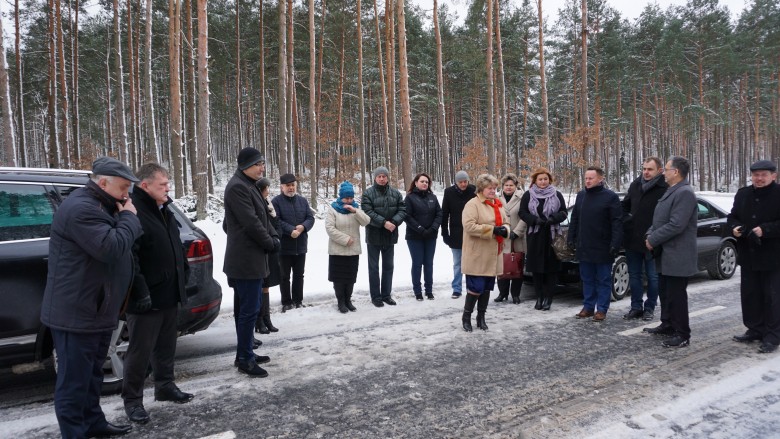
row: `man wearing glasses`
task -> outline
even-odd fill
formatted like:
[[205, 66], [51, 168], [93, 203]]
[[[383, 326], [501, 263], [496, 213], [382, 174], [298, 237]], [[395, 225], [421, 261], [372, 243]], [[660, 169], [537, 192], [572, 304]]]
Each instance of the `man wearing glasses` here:
[[664, 171], [664, 176], [669, 188], [659, 200], [656, 206], [651, 227], [647, 232], [645, 243], [647, 249], [652, 252], [656, 260], [656, 267], [659, 273], [659, 289], [661, 304], [661, 324], [657, 327], [643, 329], [648, 333], [671, 337], [661, 343], [665, 347], [684, 347], [689, 345], [690, 334], [687, 290], [688, 278], [698, 272], [697, 261], [697, 243], [696, 238], [698, 210], [696, 196], [687, 178], [690, 170], [690, 164], [684, 157], [674, 156], [667, 162]]
[[752, 185], [740, 189], [735, 196], [732, 210], [728, 217], [728, 224], [737, 240], [738, 253], [738, 262], [741, 267], [740, 287], [743, 322], [747, 329], [744, 334], [732, 337], [735, 341], [745, 343], [760, 341], [759, 353], [770, 353], [776, 351], [780, 340], [780, 260], [777, 256], [780, 252], [780, 186], [776, 183], [777, 169], [775, 164], [768, 160], [761, 160], [750, 166]]

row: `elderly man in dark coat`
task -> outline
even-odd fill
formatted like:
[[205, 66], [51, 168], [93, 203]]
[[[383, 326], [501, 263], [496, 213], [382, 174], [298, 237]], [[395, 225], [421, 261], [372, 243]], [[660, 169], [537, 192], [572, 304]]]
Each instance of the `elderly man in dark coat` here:
[[465, 204], [472, 198], [476, 196], [474, 184], [469, 184], [469, 175], [462, 169], [455, 174], [455, 184], [445, 189], [442, 204], [442, 219], [441, 226], [443, 242], [451, 248], [453, 259], [452, 299], [461, 298], [462, 290], [462, 274], [461, 267], [463, 234], [462, 215]]
[[48, 276], [41, 308], [41, 322], [50, 328], [57, 355], [58, 370], [54, 398], [55, 411], [63, 438], [78, 438], [127, 434], [132, 428], [128, 425], [114, 425], [107, 421], [99, 403], [103, 378], [103, 368], [113, 331], [117, 326], [120, 309], [125, 301], [133, 276], [133, 264], [132, 245], [144, 232], [129, 194], [133, 183], [138, 181], [127, 166], [113, 158], [101, 157], [93, 162], [92, 177], [85, 187], [75, 190], [60, 206], [53, 218], [49, 247]]
[[277, 215], [277, 230], [281, 240], [281, 246], [279, 260], [281, 273], [280, 286], [283, 312], [293, 308], [302, 308], [303, 290], [306, 256], [308, 249], [308, 233], [313, 227], [315, 220], [308, 201], [302, 196], [297, 193], [297, 181], [295, 175], [287, 173], [280, 177], [281, 189], [282, 193], [272, 199], [272, 203]]
[[742, 335], [734, 336], [734, 340], [740, 342], [762, 341], [758, 352], [767, 353], [776, 351], [780, 340], [780, 257], [780, 185], [776, 184], [777, 168], [773, 161], [761, 160], [750, 166], [752, 185], [740, 189], [735, 196], [733, 208], [728, 217], [728, 223], [737, 239], [738, 253], [738, 262], [741, 267], [741, 277], [740, 286], [743, 321], [748, 330]]
[[239, 315], [236, 321], [237, 349], [235, 364], [240, 371], [252, 377], [265, 377], [269, 374], [258, 365], [271, 361], [268, 356], [255, 355], [253, 351], [253, 332], [261, 305], [262, 281], [269, 273], [267, 252], [278, 251], [280, 244], [279, 240], [272, 237], [269, 231], [270, 226], [266, 206], [263, 201], [261, 193], [256, 184], [264, 171], [265, 160], [259, 151], [254, 148], [248, 147], [241, 150], [237, 158], [238, 168], [224, 190], [225, 219], [223, 227], [227, 234], [227, 238], [223, 271], [227, 275], [229, 285], [235, 290], [239, 300]]
[[[658, 297], [658, 276], [654, 260], [645, 245], [645, 235], [651, 224], [655, 207], [658, 201], [668, 188], [663, 175], [663, 162], [657, 157], [648, 157], [643, 161], [642, 174], [633, 181], [629, 187], [627, 194], [622, 201], [624, 216], [624, 240], [623, 244], [629, 271], [631, 298], [631, 310], [622, 317], [628, 320], [635, 319], [652, 320]], [[647, 278], [647, 299], [642, 303], [644, 288], [643, 275]]]
[[689, 345], [690, 334], [687, 289], [689, 277], [698, 272], [697, 259], [697, 225], [698, 213], [696, 196], [687, 178], [690, 170], [689, 160], [675, 155], [666, 163], [664, 175], [669, 188], [657, 203], [651, 227], [648, 231], [645, 243], [648, 250], [652, 251], [656, 259], [656, 267], [659, 272], [659, 290], [661, 302], [661, 325], [654, 328], [644, 328], [645, 333], [672, 336], [661, 344], [665, 347], [683, 347]]
[[575, 317], [586, 318], [592, 316], [594, 321], [600, 322], [605, 320], [611, 299], [612, 289], [612, 266], [622, 244], [623, 237], [622, 220], [622, 210], [619, 198], [614, 192], [604, 187], [604, 172], [600, 167], [592, 166], [585, 171], [585, 189], [578, 193], [573, 210], [567, 238], [569, 245], [575, 247], [583, 286], [583, 308]]

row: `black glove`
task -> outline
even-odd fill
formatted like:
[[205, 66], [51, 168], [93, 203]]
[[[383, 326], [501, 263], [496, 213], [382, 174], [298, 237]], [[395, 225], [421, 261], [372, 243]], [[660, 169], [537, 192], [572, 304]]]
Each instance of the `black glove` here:
[[147, 295], [137, 301], [135, 305], [135, 308], [138, 313], [144, 313], [150, 310], [152, 306], [151, 298]]
[[609, 251], [612, 258], [616, 258], [617, 257], [619, 253], [619, 249], [614, 247], [611, 247]]
[[547, 226], [549, 224], [549, 220], [544, 218], [538, 218], [536, 222], [537, 225], [541, 227]]
[[508, 237], [508, 232], [506, 228], [502, 226], [494, 226], [493, 231], [493, 235], [500, 236], [505, 238]]
[[280, 240], [276, 237], [273, 237], [273, 250], [270, 252], [274, 253], [278, 253], [279, 252], [281, 248], [281, 244]]
[[518, 235], [514, 232], [510, 232], [510, 235], [509, 236], [511, 240], [517, 239], [518, 237]]
[[451, 239], [449, 235], [447, 234], [442, 234], [443, 241], [446, 245], [450, 246], [451, 244]]
[[762, 244], [761, 237], [760, 237], [751, 229], [747, 236], [748, 239], [755, 245], [759, 246]]

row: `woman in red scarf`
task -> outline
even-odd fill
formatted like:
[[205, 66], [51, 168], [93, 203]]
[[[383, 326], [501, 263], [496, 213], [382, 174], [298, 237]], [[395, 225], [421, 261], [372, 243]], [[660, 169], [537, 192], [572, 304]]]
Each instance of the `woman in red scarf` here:
[[463, 227], [462, 272], [466, 275], [467, 291], [465, 306], [462, 319], [464, 331], [472, 332], [471, 317], [475, 304], [477, 304], [477, 327], [483, 330], [488, 330], [485, 320], [485, 313], [491, 292], [495, 285], [496, 275], [501, 273], [503, 268], [503, 243], [510, 233], [509, 222], [501, 201], [497, 195], [498, 179], [492, 175], [484, 174], [478, 176], [475, 183], [477, 196], [473, 198], [465, 205], [462, 217]]

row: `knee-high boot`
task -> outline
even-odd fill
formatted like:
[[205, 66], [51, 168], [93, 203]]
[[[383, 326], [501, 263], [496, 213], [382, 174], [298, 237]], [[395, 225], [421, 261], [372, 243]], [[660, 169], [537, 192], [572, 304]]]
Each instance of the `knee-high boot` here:
[[543, 305], [544, 289], [544, 279], [545, 275], [542, 273], [534, 273], [533, 284], [534, 282], [534, 289], [536, 296], [536, 301], [534, 309], [541, 310]]
[[545, 275], [544, 290], [544, 299], [543, 303], [542, 310], [546, 311], [550, 310], [553, 299], [556, 281], [556, 277], [554, 273], [550, 273]]
[[346, 308], [350, 311], [356, 311], [356, 307], [352, 304], [351, 298], [353, 293], [354, 283], [352, 284], [346, 284], [345, 289], [345, 304]]
[[269, 334], [270, 331], [265, 323], [264, 317], [264, 313], [268, 311], [268, 306], [267, 299], [264, 295], [262, 298], [262, 303], [260, 311], [258, 314], [255, 325], [255, 332], [262, 334]]
[[478, 300], [478, 296], [467, 292], [465, 302], [464, 310], [462, 318], [463, 328], [466, 332], [472, 332], [473, 330], [471, 323], [471, 315]]
[[337, 305], [338, 309], [341, 313], [348, 313], [349, 311], [345, 305], [345, 283], [335, 283], [333, 284], [337, 301]]
[[270, 318], [270, 297], [269, 293], [266, 289], [262, 294], [263, 308], [261, 314], [263, 322], [267, 329], [271, 332], [278, 332], [278, 328], [273, 325]]
[[490, 295], [490, 291], [484, 291], [479, 297], [477, 307], [478, 311], [477, 316], [477, 327], [485, 331], [489, 329], [485, 321], [485, 314], [489, 301]]

